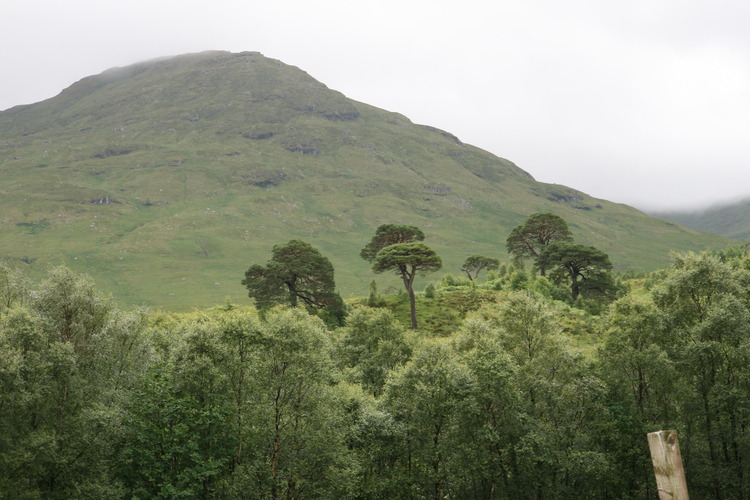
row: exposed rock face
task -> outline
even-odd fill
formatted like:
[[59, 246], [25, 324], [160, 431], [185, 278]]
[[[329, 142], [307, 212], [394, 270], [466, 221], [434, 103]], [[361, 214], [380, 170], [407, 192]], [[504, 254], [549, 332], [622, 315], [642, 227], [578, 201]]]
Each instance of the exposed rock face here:
[[269, 139], [277, 134], [274, 132], [260, 132], [258, 133], [243, 133], [241, 136], [247, 139], [258, 140], [264, 140]]
[[135, 149], [127, 148], [107, 148], [105, 150], [93, 155], [92, 158], [96, 158], [101, 159], [108, 158], [112, 156], [119, 156], [126, 155], [133, 152]]
[[260, 174], [253, 174], [242, 176], [247, 179], [249, 184], [261, 188], [266, 188], [280, 185], [282, 181], [286, 180], [289, 177], [283, 172], [274, 172], [276, 173]]
[[339, 121], [349, 121], [358, 119], [361, 116], [359, 112], [355, 110], [351, 110], [353, 111], [345, 112], [328, 114], [324, 114], [324, 117], [328, 120], [336, 122]]

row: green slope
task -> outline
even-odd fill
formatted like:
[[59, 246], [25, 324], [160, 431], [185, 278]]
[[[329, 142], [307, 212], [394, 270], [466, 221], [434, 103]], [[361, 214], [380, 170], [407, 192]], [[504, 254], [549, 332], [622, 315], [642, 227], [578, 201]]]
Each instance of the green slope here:
[[[318, 247], [335, 264], [337, 284], [344, 295], [364, 295], [373, 276], [358, 254], [380, 223], [397, 222], [420, 226], [445, 263], [445, 271], [457, 272], [466, 256], [477, 252], [505, 259], [504, 241], [511, 229], [534, 211], [552, 211], [566, 219], [578, 241], [606, 249], [618, 269], [651, 270], [667, 264], [670, 250], [696, 250], [726, 246], [727, 240], [689, 230], [669, 222], [648, 217], [634, 208], [592, 198], [569, 187], [539, 183], [511, 162], [464, 143], [447, 132], [415, 124], [403, 116], [347, 99], [298, 69], [255, 53], [205, 52], [143, 63], [85, 78], [49, 100], [0, 112], [0, 255], [40, 272], [47, 265], [63, 263], [92, 275], [121, 302], [181, 309], [223, 302], [227, 296], [238, 303], [248, 300], [239, 282], [248, 265], [267, 261], [272, 245], [299, 237]], [[398, 282], [378, 276], [381, 287]]]
[[739, 202], [710, 208], [703, 211], [693, 212], [688, 211], [680, 212], [667, 212], [655, 214], [656, 216], [673, 221], [696, 230], [712, 233], [726, 237], [740, 239], [746, 241], [750, 240], [750, 199], [746, 199]]

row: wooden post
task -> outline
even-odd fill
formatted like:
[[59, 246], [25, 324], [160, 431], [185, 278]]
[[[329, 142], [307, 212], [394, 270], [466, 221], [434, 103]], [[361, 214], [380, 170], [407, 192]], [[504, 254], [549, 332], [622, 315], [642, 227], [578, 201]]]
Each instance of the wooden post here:
[[648, 433], [648, 441], [660, 500], [689, 500], [685, 476], [676, 431], [671, 430]]

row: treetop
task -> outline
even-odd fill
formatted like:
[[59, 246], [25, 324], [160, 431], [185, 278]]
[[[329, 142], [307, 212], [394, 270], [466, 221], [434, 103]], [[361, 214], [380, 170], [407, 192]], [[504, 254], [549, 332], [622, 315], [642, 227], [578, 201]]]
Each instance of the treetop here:
[[392, 270], [399, 272], [404, 268], [410, 267], [414, 271], [425, 273], [435, 271], [442, 267], [442, 261], [435, 251], [423, 243], [414, 242], [412, 243], [400, 243], [388, 246], [379, 251], [376, 256], [372, 268], [374, 272], [382, 272]]
[[388, 246], [401, 243], [409, 243], [417, 241], [423, 241], [425, 237], [421, 229], [415, 226], [396, 224], [382, 224], [376, 229], [376, 233], [368, 244], [361, 250], [360, 255], [363, 259], [369, 262], [373, 262], [379, 251]]

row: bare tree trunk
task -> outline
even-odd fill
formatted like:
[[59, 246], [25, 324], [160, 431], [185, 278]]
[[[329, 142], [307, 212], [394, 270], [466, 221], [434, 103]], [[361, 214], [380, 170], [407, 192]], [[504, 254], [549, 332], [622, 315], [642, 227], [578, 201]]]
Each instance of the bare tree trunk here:
[[411, 312], [411, 328], [415, 330], [418, 328], [416, 314], [415, 294], [411, 285], [407, 289], [409, 295]]

